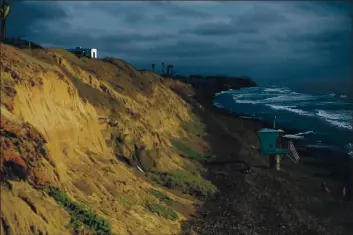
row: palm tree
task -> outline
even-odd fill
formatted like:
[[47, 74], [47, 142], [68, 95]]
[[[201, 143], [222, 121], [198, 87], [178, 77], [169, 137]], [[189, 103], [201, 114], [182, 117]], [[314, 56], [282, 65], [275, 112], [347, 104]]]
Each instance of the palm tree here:
[[11, 8], [10, 4], [6, 3], [5, 0], [3, 0], [2, 5], [0, 7], [1, 26], [1, 42], [4, 42], [6, 38], [6, 19], [11, 9]]

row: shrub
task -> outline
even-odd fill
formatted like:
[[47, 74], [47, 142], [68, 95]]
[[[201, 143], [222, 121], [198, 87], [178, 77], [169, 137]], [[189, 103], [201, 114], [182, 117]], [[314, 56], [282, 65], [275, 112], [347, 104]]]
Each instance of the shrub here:
[[201, 176], [192, 174], [190, 172], [184, 171], [168, 172], [152, 171], [147, 174], [149, 178], [158, 184], [172, 189], [180, 189], [183, 193], [195, 196], [206, 197], [212, 194], [217, 190], [215, 186], [210, 182], [202, 178]]
[[168, 197], [168, 196], [161, 192], [157, 190], [153, 189], [152, 190], [152, 194], [162, 202], [168, 203], [172, 201], [173, 200]]
[[4, 149], [4, 150], [1, 155], [0, 162], [1, 180], [7, 179], [18, 180], [25, 180], [29, 177], [31, 172], [26, 163], [17, 152], [14, 151], [9, 149]]
[[133, 206], [135, 203], [126, 198], [122, 196], [118, 196], [118, 199], [121, 205], [131, 207], [129, 206]]
[[202, 122], [198, 121], [195, 121], [191, 122], [184, 122], [182, 125], [183, 129], [188, 132], [200, 137], [205, 136], [205, 126]]
[[172, 140], [172, 143], [176, 151], [180, 153], [183, 157], [188, 157], [201, 161], [209, 160], [211, 157], [211, 156], [198, 153], [182, 142], [177, 140]]
[[144, 170], [147, 171], [151, 170], [155, 165], [155, 163], [154, 156], [156, 156], [158, 154], [156, 150], [152, 151], [153, 150], [148, 150], [144, 147], [137, 147], [135, 144], [135, 148], [134, 155], [135, 159]]
[[162, 217], [163, 217], [170, 220], [175, 221], [178, 219], [178, 216], [176, 212], [171, 208], [167, 206], [159, 205], [161, 204], [157, 204], [150, 202], [148, 202], [147, 201], [146, 206], [152, 213], [155, 213]]
[[103, 218], [98, 215], [93, 211], [83, 204], [76, 202], [72, 201], [65, 193], [60, 191], [58, 188], [50, 186], [46, 188], [47, 193], [54, 198], [58, 204], [64, 207], [69, 213], [71, 217], [70, 223], [73, 229], [76, 233], [80, 231], [83, 225], [96, 234], [112, 234], [111, 229], [111, 225]]
[[2, 136], [10, 137], [14, 138], [18, 137], [22, 135], [22, 130], [23, 130], [21, 126], [11, 122], [7, 120], [2, 116], [1, 117], [1, 132]]

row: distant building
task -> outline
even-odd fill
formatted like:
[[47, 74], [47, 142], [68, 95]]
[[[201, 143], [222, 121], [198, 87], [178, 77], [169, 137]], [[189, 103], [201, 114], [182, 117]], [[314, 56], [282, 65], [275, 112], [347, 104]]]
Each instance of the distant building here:
[[16, 37], [14, 38], [6, 38], [4, 43], [10, 45], [14, 46], [21, 49], [41, 49], [44, 47], [40, 46], [40, 45], [28, 40], [21, 39], [21, 37]]
[[97, 57], [97, 49], [93, 48], [87, 48], [77, 47], [74, 49], [65, 49], [73, 53], [79, 57], [98, 58]]

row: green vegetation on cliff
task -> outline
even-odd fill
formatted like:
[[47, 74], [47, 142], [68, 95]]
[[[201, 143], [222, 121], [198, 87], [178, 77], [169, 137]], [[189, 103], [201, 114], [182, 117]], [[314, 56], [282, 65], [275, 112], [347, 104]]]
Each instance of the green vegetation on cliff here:
[[70, 224], [73, 230], [73, 231], [77, 233], [83, 229], [82, 226], [86, 227], [95, 234], [100, 235], [107, 235], [112, 234], [111, 229], [111, 225], [104, 219], [98, 215], [86, 205], [76, 202], [69, 198], [66, 194], [55, 187], [48, 187], [44, 190], [56, 200], [58, 204], [64, 207], [69, 213], [71, 217]]

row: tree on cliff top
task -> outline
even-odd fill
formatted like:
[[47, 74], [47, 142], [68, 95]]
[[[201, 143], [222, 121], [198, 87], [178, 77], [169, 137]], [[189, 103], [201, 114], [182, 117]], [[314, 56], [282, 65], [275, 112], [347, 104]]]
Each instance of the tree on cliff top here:
[[11, 8], [10, 4], [6, 3], [5, 0], [3, 0], [3, 1], [0, 7], [1, 26], [1, 42], [4, 42], [6, 38], [6, 19], [11, 9]]

